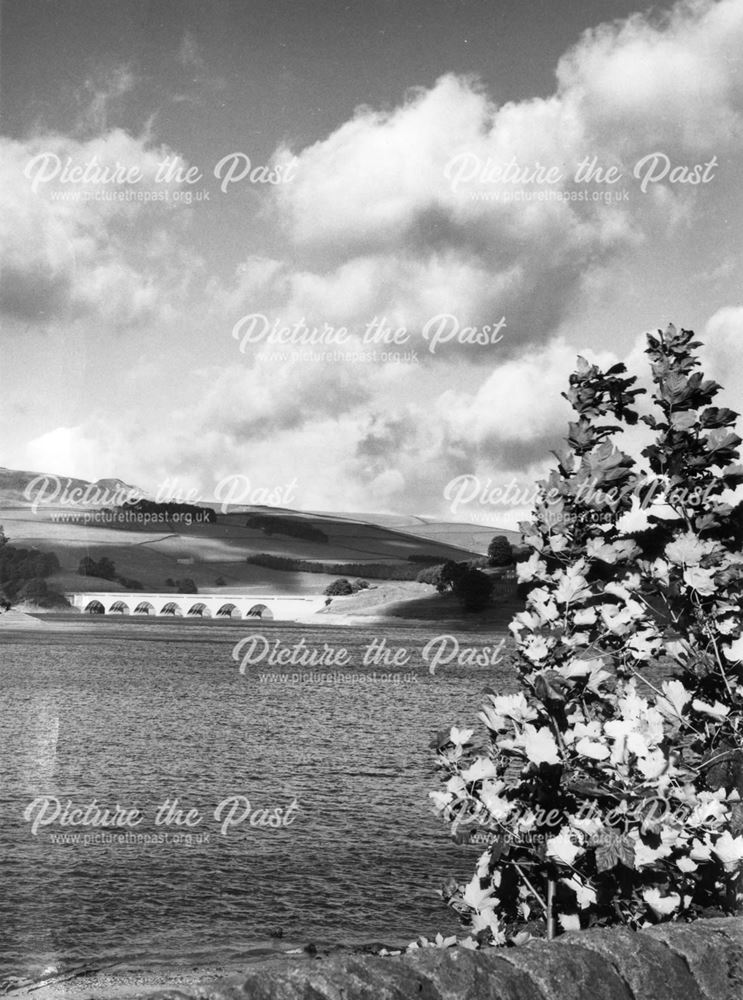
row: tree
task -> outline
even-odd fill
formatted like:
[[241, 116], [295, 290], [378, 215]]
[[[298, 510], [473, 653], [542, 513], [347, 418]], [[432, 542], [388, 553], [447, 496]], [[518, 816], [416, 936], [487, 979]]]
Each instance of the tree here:
[[327, 596], [344, 596], [352, 594], [354, 591], [352, 586], [348, 579], [344, 578], [339, 578], [334, 581], [325, 588], [324, 593]]
[[[472, 730], [453, 729], [438, 742], [438, 760], [447, 777], [446, 789], [431, 796], [458, 836], [487, 833], [473, 881], [449, 893], [449, 902], [469, 925], [473, 945], [519, 943], [526, 922], [546, 933], [619, 922], [635, 927], [735, 910], [739, 897], [743, 844], [740, 796], [743, 792], [743, 568], [736, 558], [738, 526], [722, 492], [743, 483], [743, 468], [737, 463], [740, 438], [732, 429], [738, 414], [710, 404], [721, 387], [699, 374], [693, 332], [671, 328], [647, 339], [657, 414], [642, 417], [657, 437], [642, 453], [650, 468], [642, 469], [611, 441], [617, 429], [637, 422], [635, 378], [623, 378], [623, 364], [603, 372], [581, 359], [566, 395], [577, 414], [555, 468], [540, 486], [532, 521], [521, 526], [532, 555], [518, 566], [519, 579], [532, 585], [525, 608], [512, 622], [521, 691], [514, 695], [490, 695], [481, 715], [487, 733], [484, 751], [475, 747]], [[620, 522], [635, 500], [645, 507], [664, 544], [623, 534]]]
[[416, 582], [438, 587], [441, 581], [441, 574], [443, 563], [426, 567], [419, 572], [416, 577]]
[[439, 593], [443, 593], [448, 590], [453, 590], [457, 581], [467, 570], [467, 563], [458, 563], [452, 560], [447, 560], [440, 568], [439, 578], [436, 586]]
[[104, 556], [100, 560], [96, 561], [87, 556], [79, 561], [78, 572], [79, 575], [96, 577], [102, 579], [112, 580], [116, 579], [116, 571], [115, 564], [108, 558]]
[[33, 601], [38, 599], [47, 597], [49, 590], [46, 580], [42, 578], [33, 578], [25, 583], [20, 592], [20, 598]]
[[178, 592], [185, 594], [198, 594], [198, 589], [193, 579], [186, 578], [178, 581]]
[[77, 573], [83, 576], [97, 576], [97, 563], [91, 557], [87, 556], [81, 559], [79, 563]]
[[491, 577], [476, 568], [468, 568], [458, 575], [453, 585], [453, 591], [467, 612], [479, 612], [485, 609], [490, 602], [493, 588], [493, 581]]
[[506, 536], [501, 535], [494, 536], [489, 545], [487, 554], [488, 558], [488, 562], [491, 567], [496, 567], [512, 565], [514, 561], [514, 557], [511, 545]]
[[97, 576], [103, 579], [112, 580], [116, 579], [116, 570], [115, 565], [112, 560], [104, 556], [99, 559], [97, 566]]

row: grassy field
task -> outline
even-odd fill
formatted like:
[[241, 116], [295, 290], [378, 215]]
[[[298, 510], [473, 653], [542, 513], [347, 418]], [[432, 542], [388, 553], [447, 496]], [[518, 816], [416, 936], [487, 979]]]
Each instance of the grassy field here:
[[[83, 522], [93, 508], [40, 505], [35, 512], [23, 495], [24, 484], [36, 474], [0, 469], [0, 522], [13, 545], [39, 548], [57, 554], [62, 570], [48, 581], [56, 590], [126, 590], [117, 582], [77, 575], [78, 564], [85, 555], [97, 560], [106, 557], [114, 562], [118, 576], [139, 581], [144, 590], [162, 592], [172, 589], [164, 581], [190, 578], [201, 591], [251, 593], [319, 594], [339, 573], [287, 571], [248, 564], [245, 559], [261, 553], [319, 563], [361, 563], [361, 569], [352, 575], [363, 577], [363, 564], [412, 565], [410, 557], [429, 556], [433, 561], [466, 560], [484, 553], [494, 533], [515, 537], [513, 533], [479, 525], [458, 524], [404, 515], [369, 515], [291, 511], [272, 508], [237, 508], [225, 514], [218, 511], [216, 523], [187, 525], [181, 521], [152, 525], [109, 525]], [[302, 525], [323, 532], [327, 541], [246, 526], [246, 521], [254, 514], [280, 515], [301, 530]]]

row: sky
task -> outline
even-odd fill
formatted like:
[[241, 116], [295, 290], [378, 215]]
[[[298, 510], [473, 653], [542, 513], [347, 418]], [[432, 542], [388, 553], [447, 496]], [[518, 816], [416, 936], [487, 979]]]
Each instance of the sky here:
[[571, 412], [561, 396], [578, 353], [604, 364], [623, 360], [642, 373], [644, 333], [669, 323], [694, 329], [704, 341], [704, 369], [725, 385], [725, 403], [740, 408], [743, 386], [740, 234], [743, 230], [743, 0], [637, 6], [624, 2], [501, 2], [497, 0], [218, 0], [4, 0], [0, 31], [0, 465], [90, 479], [118, 477], [152, 492], [177, 491], [211, 499], [229, 477], [240, 477], [242, 502], [259, 502], [271, 491], [303, 509], [413, 514], [515, 527], [529, 503], [493, 503], [493, 490], [515, 482], [524, 498], [560, 444]]

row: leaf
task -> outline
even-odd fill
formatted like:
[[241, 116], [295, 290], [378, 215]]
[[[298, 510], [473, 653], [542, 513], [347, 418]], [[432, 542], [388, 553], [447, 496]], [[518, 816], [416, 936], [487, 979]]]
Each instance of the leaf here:
[[523, 761], [516, 757], [512, 757], [502, 775], [502, 779], [509, 787], [521, 783], [524, 767]]
[[565, 699], [565, 692], [569, 685], [565, 679], [553, 669], [543, 674], [538, 675], [534, 683], [534, 688], [536, 696], [545, 703], [550, 701], [563, 702]]
[[679, 431], [687, 431], [696, 425], [696, 414], [692, 411], [678, 411], [671, 416], [671, 425], [674, 430]]
[[621, 864], [630, 869], [634, 869], [634, 843], [628, 836], [616, 836], [597, 847], [595, 853], [597, 872], [600, 873], [614, 868], [617, 864]]

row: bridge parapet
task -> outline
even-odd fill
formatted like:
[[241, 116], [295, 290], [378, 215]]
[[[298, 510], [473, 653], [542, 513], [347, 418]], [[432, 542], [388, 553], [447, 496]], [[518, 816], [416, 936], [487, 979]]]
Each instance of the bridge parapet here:
[[321, 610], [327, 604], [324, 596], [232, 594], [194, 594], [152, 593], [140, 592], [70, 592], [65, 595], [72, 605], [83, 613], [108, 615], [237, 618], [254, 618], [284, 620], [292, 620]]

